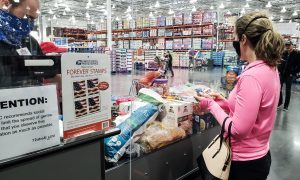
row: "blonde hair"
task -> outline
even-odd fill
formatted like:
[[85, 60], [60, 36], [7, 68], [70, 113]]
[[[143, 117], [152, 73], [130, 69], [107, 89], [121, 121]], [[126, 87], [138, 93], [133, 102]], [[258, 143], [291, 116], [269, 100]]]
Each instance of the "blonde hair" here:
[[244, 34], [250, 42], [253, 48], [258, 59], [265, 61], [269, 66], [274, 67], [278, 65], [281, 61], [281, 57], [283, 53], [284, 49], [284, 41], [282, 37], [279, 33], [274, 31], [273, 24], [268, 18], [266, 14], [261, 12], [254, 12], [245, 15], [239, 18], [236, 22], [236, 32], [240, 41]]

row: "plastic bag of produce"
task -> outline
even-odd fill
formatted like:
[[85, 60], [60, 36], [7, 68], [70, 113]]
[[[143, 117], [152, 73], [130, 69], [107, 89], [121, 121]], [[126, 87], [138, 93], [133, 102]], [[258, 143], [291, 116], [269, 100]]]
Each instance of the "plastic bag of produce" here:
[[118, 125], [117, 128], [121, 129], [121, 134], [108, 138], [104, 139], [105, 145], [105, 151], [106, 159], [110, 162], [116, 163], [123, 155], [125, 152], [127, 147], [136, 133], [137, 134], [142, 133], [143, 129], [143, 125], [144, 125], [149, 121], [155, 119], [158, 113], [158, 108], [151, 104], [147, 105], [139, 108], [135, 111], [123, 122]]

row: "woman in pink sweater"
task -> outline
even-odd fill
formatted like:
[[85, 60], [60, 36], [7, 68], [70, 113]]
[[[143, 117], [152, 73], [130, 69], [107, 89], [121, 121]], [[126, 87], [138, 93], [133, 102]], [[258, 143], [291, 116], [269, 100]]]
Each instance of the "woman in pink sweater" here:
[[283, 40], [280, 34], [274, 31], [272, 23], [264, 13], [255, 12], [243, 16], [236, 21], [236, 40], [233, 44], [242, 60], [247, 61], [249, 64], [238, 79], [238, 83], [227, 100], [216, 94], [212, 94], [212, 98], [196, 97], [200, 102], [200, 108], [211, 112], [221, 125], [225, 118], [230, 117], [226, 122], [226, 130], [230, 122], [232, 122], [232, 152], [233, 154], [229, 180], [266, 180], [269, 173], [271, 163], [271, 159], [269, 143], [270, 136], [275, 122], [280, 90], [280, 82], [278, 72], [276, 67], [280, 61], [284, 46]]

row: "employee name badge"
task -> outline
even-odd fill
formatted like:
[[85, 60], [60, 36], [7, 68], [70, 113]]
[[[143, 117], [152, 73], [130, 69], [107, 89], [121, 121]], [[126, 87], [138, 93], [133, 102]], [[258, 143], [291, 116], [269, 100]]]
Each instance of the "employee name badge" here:
[[26, 46], [25, 48], [23, 48], [17, 49], [17, 53], [21, 56], [28, 56], [32, 55]]

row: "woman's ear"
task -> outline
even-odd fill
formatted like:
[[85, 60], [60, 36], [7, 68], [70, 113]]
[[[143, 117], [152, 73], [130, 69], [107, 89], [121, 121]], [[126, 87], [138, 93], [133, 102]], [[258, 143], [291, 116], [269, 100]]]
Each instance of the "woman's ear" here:
[[247, 43], [247, 36], [243, 34], [241, 40], [241, 44], [244, 45]]

